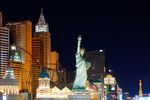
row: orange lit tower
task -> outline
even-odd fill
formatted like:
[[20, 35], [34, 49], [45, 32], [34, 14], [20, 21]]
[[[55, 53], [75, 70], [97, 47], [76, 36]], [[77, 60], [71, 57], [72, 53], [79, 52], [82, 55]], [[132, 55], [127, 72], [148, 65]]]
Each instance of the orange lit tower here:
[[40, 82], [38, 80], [40, 71], [42, 70], [41, 67], [43, 67], [44, 63], [43, 57], [44, 59], [43, 53], [44, 55], [43, 48], [43, 42], [41, 37], [33, 37], [32, 40], [32, 66], [33, 64], [32, 70], [34, 74], [33, 75], [33, 82], [34, 80], [33, 85], [33, 93], [36, 93], [36, 90], [38, 86], [38, 82]]
[[[33, 76], [33, 82], [34, 80], [33, 87], [34, 85], [33, 90], [34, 94], [35, 93], [38, 86], [38, 82], [39, 74], [41, 70], [42, 69], [44, 68], [49, 74], [52, 82], [56, 82], [57, 80], [57, 75], [55, 75], [56, 73], [56, 67], [58, 63], [57, 64], [58, 60], [58, 53], [56, 52], [51, 52], [51, 39], [49, 29], [48, 23], [46, 23], [43, 12], [43, 9], [41, 9], [41, 11], [39, 19], [37, 25], [35, 27], [35, 33], [32, 38], [32, 57], [33, 71], [34, 75]], [[53, 78], [54, 77], [56, 78]]]
[[43, 9], [41, 9], [41, 12], [38, 23], [37, 24], [35, 27], [35, 33], [32, 38], [32, 52], [33, 52], [32, 56], [32, 60], [33, 68], [32, 70], [34, 74], [33, 77], [33, 82], [34, 80], [33, 87], [33, 93], [36, 93], [36, 89], [38, 88], [38, 82], [39, 82], [38, 80], [40, 72], [43, 67], [46, 68], [50, 68], [50, 58], [49, 54], [50, 56], [51, 46], [51, 41], [48, 25], [45, 21], [44, 15], [43, 13]]
[[24, 79], [25, 81], [24, 77], [25, 75], [24, 74], [26, 73], [22, 73], [26, 71], [23, 69], [24, 67], [22, 60], [21, 62], [21, 57], [20, 52], [16, 46], [15, 45], [11, 45], [13, 46], [10, 46], [9, 57], [9, 66], [11, 66], [14, 72], [14, 74], [17, 80], [18, 80], [19, 90], [20, 91], [24, 89], [25, 89], [25, 82]]
[[[9, 27], [10, 33], [10, 45], [11, 45], [15, 44], [19, 49], [22, 48], [22, 50], [20, 50], [21, 54], [21, 62], [22, 62], [24, 66], [23, 66], [24, 68], [23, 69], [27, 71], [21, 71], [25, 73], [23, 77], [24, 77], [24, 81], [26, 84], [26, 86], [25, 86], [28, 91], [31, 92], [31, 85], [29, 85], [31, 81], [31, 76], [30, 78], [31, 74], [30, 76], [31, 72], [31, 67], [32, 61], [31, 57], [32, 53], [32, 25], [31, 21], [27, 20], [23, 21], [9, 22], [7, 24], [8, 29]], [[15, 72], [14, 74], [16, 74]]]
[[52, 52], [50, 52], [50, 60], [51, 58], [50, 63], [50, 68], [51, 68], [50, 72], [51, 82], [55, 83], [58, 82], [58, 76], [57, 71], [59, 64], [59, 56], [58, 52], [54, 51]]
[[139, 80], [139, 96], [142, 97], [143, 96], [142, 89], [142, 80]]
[[50, 68], [50, 58], [49, 54], [50, 56], [51, 46], [51, 41], [49, 29], [48, 27], [49, 27], [47, 23], [46, 24], [43, 12], [43, 9], [41, 9], [41, 12], [38, 23], [37, 24], [35, 27], [35, 30], [36, 34], [35, 32], [34, 37], [41, 37], [43, 42], [43, 47], [44, 59], [43, 57], [44, 65], [42, 66]]
[[2, 14], [0, 11], [0, 78], [2, 78], [5, 74], [6, 68], [8, 65], [9, 50], [9, 29], [5, 27], [2, 26]]

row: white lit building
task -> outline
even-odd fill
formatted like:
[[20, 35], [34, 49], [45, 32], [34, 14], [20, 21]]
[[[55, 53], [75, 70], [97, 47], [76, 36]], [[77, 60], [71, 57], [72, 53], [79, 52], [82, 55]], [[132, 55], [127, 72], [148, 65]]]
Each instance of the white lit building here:
[[2, 14], [0, 11], [0, 78], [2, 78], [5, 74], [6, 68], [8, 64], [9, 50], [9, 32], [8, 28], [2, 26]]
[[24, 100], [20, 98], [22, 97], [19, 96], [19, 87], [18, 82], [15, 77], [13, 72], [12, 68], [9, 67], [6, 72], [4, 77], [1, 79], [0, 80], [0, 91], [3, 95], [3, 99], [1, 100]]
[[150, 96], [149, 95], [145, 96], [140, 96], [136, 95], [133, 100], [150, 100]]
[[58, 99], [64, 100], [68, 100], [68, 96], [71, 95], [72, 92], [66, 87], [65, 87], [61, 90], [55, 86], [56, 87], [50, 88], [50, 79], [49, 74], [45, 71], [44, 73], [44, 71], [40, 74], [39, 81], [39, 86], [36, 91], [36, 100], [60, 100]]

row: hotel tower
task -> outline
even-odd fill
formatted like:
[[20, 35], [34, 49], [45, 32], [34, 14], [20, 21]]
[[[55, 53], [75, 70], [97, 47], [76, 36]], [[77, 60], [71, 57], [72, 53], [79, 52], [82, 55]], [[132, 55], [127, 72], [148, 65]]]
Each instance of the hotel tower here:
[[[25, 21], [21, 21], [9, 22], [7, 24], [8, 29], [9, 27], [10, 35], [10, 43], [9, 43], [11, 47], [14, 46], [14, 47], [10, 49], [12, 49], [16, 48], [17, 51], [18, 52], [14, 51], [15, 53], [14, 57], [20, 57], [20, 60], [13, 59], [15, 60], [13, 61], [11, 61], [10, 64], [14, 71], [14, 73], [16, 77], [18, 80], [24, 82], [22, 83], [18, 84], [22, 86], [18, 86], [20, 87], [20, 90], [24, 90], [24, 89], [28, 91], [29, 92], [31, 92], [31, 89], [32, 85], [31, 87], [32, 82], [31, 81], [32, 75], [31, 71], [32, 63], [32, 25], [31, 21], [27, 20], [23, 20]], [[11, 53], [13, 54], [12, 51]], [[18, 74], [21, 73], [23, 74]], [[12, 56], [11, 54], [10, 56]], [[12, 58], [11, 60], [13, 60]], [[23, 85], [24, 83], [24, 87]]]
[[58, 54], [56, 51], [51, 52], [51, 39], [49, 29], [48, 23], [46, 23], [43, 12], [43, 9], [41, 9], [41, 11], [39, 19], [37, 25], [35, 27], [35, 32], [32, 39], [32, 61], [33, 69], [32, 69], [34, 74], [33, 77], [33, 82], [34, 80], [33, 87], [33, 93], [35, 93], [37, 88], [38, 88], [38, 86], [39, 80], [38, 82], [39, 75], [42, 70], [46, 70], [48, 72], [51, 79], [52, 80], [50, 81], [55, 83], [58, 79], [57, 73], [56, 70], [58, 66], [59, 55]]
[[0, 78], [1, 78], [5, 75], [6, 69], [8, 65], [9, 51], [9, 29], [5, 27], [2, 26], [2, 14], [0, 11]]
[[43, 12], [43, 9], [41, 9], [41, 13], [37, 24], [35, 27], [35, 34], [33, 35], [32, 42], [32, 52], [33, 52], [32, 56], [33, 72], [34, 73], [33, 78], [34, 83], [33, 84], [34, 88], [33, 86], [33, 90], [34, 94], [38, 86], [38, 80], [40, 71], [44, 68], [43, 67], [47, 69], [50, 68], [50, 59], [51, 43], [49, 28], [47, 27], [49, 27], [47, 23], [46, 24]]

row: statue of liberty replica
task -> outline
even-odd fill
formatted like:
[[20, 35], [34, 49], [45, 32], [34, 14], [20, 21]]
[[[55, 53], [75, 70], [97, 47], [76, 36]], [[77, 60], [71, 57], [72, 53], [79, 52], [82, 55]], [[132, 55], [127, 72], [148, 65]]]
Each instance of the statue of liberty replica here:
[[73, 90], [78, 90], [76, 91], [80, 90], [78, 91], [82, 90], [86, 90], [85, 89], [87, 78], [87, 70], [90, 68], [91, 64], [91, 63], [86, 61], [85, 56], [85, 49], [80, 47], [81, 46], [81, 42], [82, 38], [81, 36], [78, 36], [77, 50], [76, 55], [76, 75], [75, 80], [73, 86]]

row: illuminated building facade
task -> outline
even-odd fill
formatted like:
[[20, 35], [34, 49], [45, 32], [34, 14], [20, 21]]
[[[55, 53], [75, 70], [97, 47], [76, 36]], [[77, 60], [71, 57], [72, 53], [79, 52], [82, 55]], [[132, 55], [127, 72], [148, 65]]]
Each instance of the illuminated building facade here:
[[90, 84], [88, 80], [86, 83], [86, 90], [88, 90], [90, 94], [91, 98], [90, 100], [103, 100], [103, 96], [104, 98], [103, 93], [104, 93], [103, 88], [103, 83], [99, 81], [95, 82], [97, 81], [91, 83]]
[[132, 98], [134, 99], [127, 99], [130, 100], [150, 100], [150, 94], [143, 94], [143, 96], [135, 95], [136, 96]]
[[25, 76], [23, 76], [26, 84], [25, 83], [26, 87], [25, 85], [27, 91], [31, 92], [31, 69], [32, 61], [31, 57], [32, 53], [32, 23], [28, 20], [24, 20], [26, 21], [9, 22], [7, 24], [8, 29], [9, 27], [10, 35], [10, 45], [16, 45], [16, 47], [20, 50], [21, 56], [21, 61], [23, 64], [24, 65], [23, 68], [25, 71], [21, 71], [23, 72]]
[[34, 80], [33, 87], [33, 93], [35, 93], [38, 86], [38, 82], [39, 82], [38, 80], [40, 72], [43, 68], [43, 67], [48, 68], [50, 68], [50, 58], [51, 44], [50, 35], [48, 27], [48, 25], [45, 21], [44, 14], [43, 15], [43, 11], [41, 8], [41, 12], [38, 23], [37, 24], [35, 27], [35, 33], [32, 38], [32, 62], [33, 66], [32, 70], [34, 74], [33, 77], [33, 82]]
[[45, 71], [44, 71], [40, 73], [39, 81], [39, 85], [37, 89], [37, 93], [36, 91], [37, 95], [36, 93], [36, 98], [48, 98], [49, 96], [50, 91], [51, 93], [50, 84], [50, 79], [49, 74]]
[[43, 46], [43, 42], [41, 37], [33, 37], [32, 40], [32, 67], [33, 65], [32, 70], [33, 74], [34, 73], [32, 78], [34, 82], [32, 83], [33, 85], [33, 93], [35, 93], [38, 86], [38, 82], [40, 82], [38, 80], [40, 71], [42, 70], [41, 67], [43, 67], [44, 63], [43, 60], [44, 62], [43, 58], [44, 58]]
[[21, 61], [21, 56], [20, 52], [16, 46], [14, 45], [13, 44], [10, 48], [10, 52], [9, 55], [10, 53], [9, 57], [10, 56], [9, 60], [9, 64], [12, 68], [14, 72], [14, 74], [16, 78], [18, 81], [19, 87], [19, 91], [21, 91], [25, 89], [25, 80], [23, 79], [25, 79], [24, 75], [25, 76], [24, 74], [26, 73], [22, 73], [26, 70], [23, 69], [24, 66], [22, 62], [21, 63], [22, 59]]
[[58, 76], [57, 71], [59, 64], [59, 56], [57, 52], [55, 50], [54, 52], [50, 52], [50, 67], [51, 71], [50, 69], [51, 82], [56, 83], [58, 80]]
[[59, 57], [57, 52], [51, 52], [51, 41], [50, 34], [49, 30], [48, 25], [45, 21], [44, 15], [43, 13], [43, 9], [41, 9], [41, 12], [38, 23], [37, 24], [35, 27], [35, 34], [33, 35], [32, 42], [32, 59], [33, 69], [32, 69], [34, 74], [33, 77], [33, 82], [34, 80], [33, 87], [33, 91], [35, 94], [36, 89], [38, 86], [38, 77], [41, 70], [44, 66], [44, 69], [46, 69], [50, 75], [51, 79], [52, 80], [50, 81], [55, 83], [58, 79], [58, 75], [57, 77], [56, 69], [58, 64], [58, 61]]
[[59, 100], [57, 99], [66, 100], [71, 100], [68, 98], [69, 94], [70, 96], [72, 92], [66, 87], [65, 87], [61, 90], [55, 86], [56, 87], [50, 88], [50, 79], [49, 75], [46, 71], [42, 71], [40, 74], [39, 81], [39, 85], [36, 91], [36, 100], [45, 100], [43, 99], [50, 100]]
[[15, 77], [13, 71], [13, 69], [9, 67], [8, 68], [5, 74], [5, 76], [1, 79], [0, 80], [0, 90], [3, 94], [3, 100], [7, 100], [5, 99], [8, 95], [13, 94], [18, 95], [19, 93], [19, 89], [18, 82]]
[[33, 82], [34, 80], [33, 87], [33, 93], [35, 93], [39, 83], [38, 84], [39, 80], [38, 82], [39, 75], [41, 71], [43, 68], [44, 67], [48, 68], [49, 67], [50, 69], [50, 58], [51, 44], [50, 35], [48, 27], [48, 25], [45, 21], [44, 15], [43, 13], [43, 9], [41, 9], [41, 12], [38, 23], [37, 24], [35, 27], [35, 33], [32, 38], [32, 62], [33, 66], [32, 71], [34, 73], [33, 76]]
[[35, 27], [35, 32], [36, 32], [33, 37], [33, 38], [36, 37], [41, 37], [43, 42], [43, 54], [44, 52], [43, 58], [44, 56], [43, 61], [44, 62], [43, 66], [46, 67], [50, 68], [50, 58], [51, 44], [51, 40], [49, 30], [48, 25], [45, 21], [44, 14], [43, 13], [43, 9], [41, 9], [41, 12], [38, 23], [37, 24]]
[[2, 13], [0, 11], [0, 27], [2, 27]]
[[6, 68], [8, 65], [9, 51], [9, 29], [5, 27], [2, 26], [2, 14], [0, 11], [0, 78], [2, 78], [5, 74]]
[[150, 100], [150, 97], [139, 97], [138, 99], [134, 99], [137, 100]]
[[104, 78], [104, 83], [105, 95], [105, 99], [108, 100], [115, 100], [117, 97], [118, 96], [117, 91], [117, 85], [115, 77], [114, 78], [111, 74], [107, 74]]
[[130, 100], [131, 99], [130, 94], [129, 92], [124, 92], [123, 96], [123, 100]]

